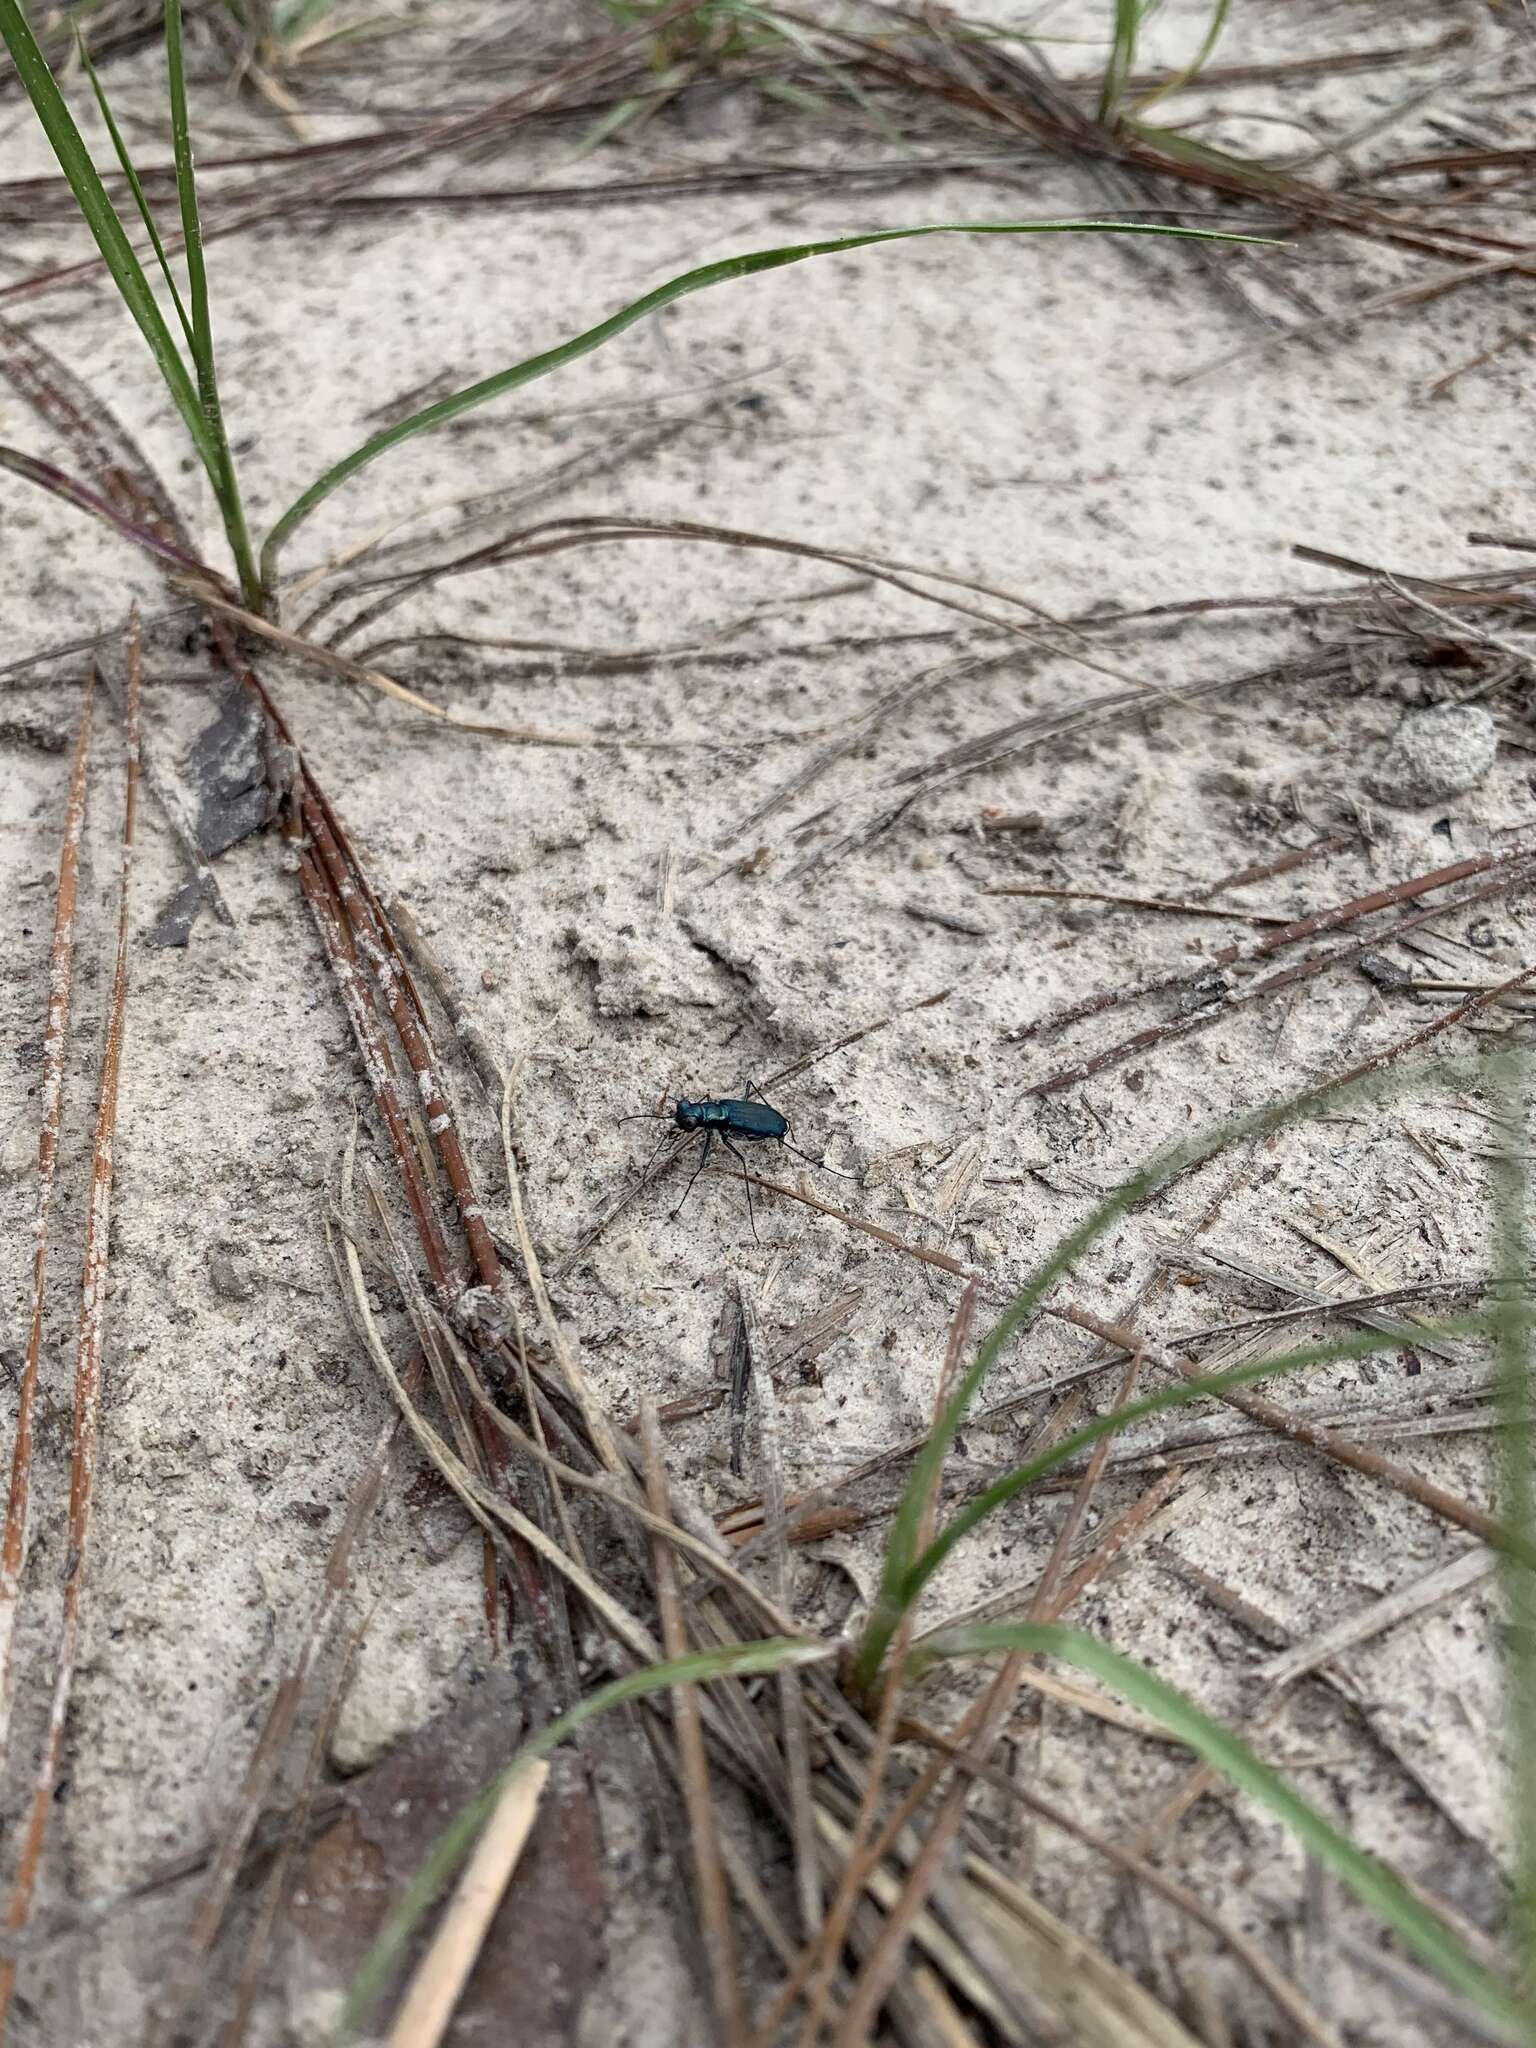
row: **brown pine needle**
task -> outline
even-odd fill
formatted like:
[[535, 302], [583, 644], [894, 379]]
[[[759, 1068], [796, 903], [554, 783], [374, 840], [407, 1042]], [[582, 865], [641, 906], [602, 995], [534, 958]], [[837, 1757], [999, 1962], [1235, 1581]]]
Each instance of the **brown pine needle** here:
[[[26, 1925], [54, 1797], [80, 1643], [82, 1606], [98, 1448], [115, 1128], [127, 988], [132, 865], [139, 771], [140, 641], [137, 608], [130, 619], [125, 698], [125, 786], [116, 955], [108, 1010], [93, 1154], [76, 1362], [68, 1530], [61, 1636], [49, 1719], [4, 1925], [13, 1932]], [[15, 1962], [0, 1962], [0, 2036], [4, 2030], [15, 1980]]]
[[43, 1045], [43, 1117], [39, 1140], [32, 1297], [28, 1339], [20, 1384], [10, 1486], [0, 1558], [0, 1761], [7, 1751], [12, 1687], [11, 1659], [18, 1600], [26, 1561], [31, 1460], [34, 1437], [34, 1412], [41, 1351], [48, 1237], [61, 1122], [63, 1081], [71, 998], [79, 850], [86, 809], [87, 770], [94, 703], [95, 665], [88, 670], [71, 771], [58, 873], [46, 1024]]
[[1016, 897], [1091, 902], [1107, 906], [1149, 910], [1186, 916], [1276, 927], [1287, 926], [1295, 921], [1282, 915], [1241, 908], [1185, 902], [1144, 896], [1070, 888], [1014, 884], [988, 886], [981, 893], [993, 897]]
[[868, 1222], [801, 1190], [768, 1180], [756, 1174], [741, 1171], [726, 1176], [742, 1179], [754, 1187], [800, 1202], [923, 1263], [934, 1266], [968, 1281], [980, 1277], [971, 1266], [949, 1255], [915, 1245], [883, 1227]]

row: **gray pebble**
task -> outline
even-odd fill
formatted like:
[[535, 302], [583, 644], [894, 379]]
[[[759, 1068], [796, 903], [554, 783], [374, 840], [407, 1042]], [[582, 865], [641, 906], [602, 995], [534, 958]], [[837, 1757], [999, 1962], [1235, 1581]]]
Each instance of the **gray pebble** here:
[[212, 1250], [208, 1253], [207, 1264], [210, 1283], [215, 1293], [225, 1299], [240, 1302], [251, 1300], [256, 1292], [256, 1282], [248, 1266], [228, 1252]]
[[14, 1125], [0, 1144], [0, 1183], [18, 1179], [36, 1166], [38, 1153], [37, 1132], [23, 1119]]
[[1405, 808], [1424, 806], [1467, 791], [1483, 780], [1494, 763], [1498, 741], [1493, 715], [1481, 706], [1441, 705], [1407, 711], [1366, 780], [1366, 787], [1382, 802]]

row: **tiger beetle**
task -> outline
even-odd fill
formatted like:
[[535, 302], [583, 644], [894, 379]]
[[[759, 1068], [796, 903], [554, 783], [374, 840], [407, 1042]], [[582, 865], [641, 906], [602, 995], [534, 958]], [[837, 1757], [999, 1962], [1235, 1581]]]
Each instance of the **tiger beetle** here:
[[809, 1163], [834, 1173], [839, 1171], [813, 1159], [789, 1142], [790, 1119], [769, 1104], [753, 1083], [746, 1082], [747, 1096], [735, 1098], [679, 1099], [669, 1117], [662, 1113], [653, 1118], [649, 1112], [619, 1120], [665, 1120], [684, 1133], [704, 1135], [704, 1147], [673, 1216], [678, 1215], [708, 1161], [717, 1138], [743, 1168], [750, 1222], [755, 1242], [759, 1242], [748, 1165], [737, 1144], [774, 1141]]

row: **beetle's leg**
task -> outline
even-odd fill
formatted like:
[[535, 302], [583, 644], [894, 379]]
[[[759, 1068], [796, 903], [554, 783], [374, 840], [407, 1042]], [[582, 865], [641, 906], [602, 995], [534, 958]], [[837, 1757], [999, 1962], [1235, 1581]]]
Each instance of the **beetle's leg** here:
[[756, 1229], [750, 1170], [744, 1157], [733, 1143], [722, 1132], [722, 1142], [726, 1148], [738, 1162], [742, 1168], [749, 1212], [749, 1221], [755, 1243], [761, 1244]]
[[705, 1134], [705, 1143], [698, 1163], [677, 1206], [672, 1213], [672, 1219], [676, 1219], [692, 1190], [693, 1185], [708, 1162], [716, 1133], [713, 1129], [706, 1129]]

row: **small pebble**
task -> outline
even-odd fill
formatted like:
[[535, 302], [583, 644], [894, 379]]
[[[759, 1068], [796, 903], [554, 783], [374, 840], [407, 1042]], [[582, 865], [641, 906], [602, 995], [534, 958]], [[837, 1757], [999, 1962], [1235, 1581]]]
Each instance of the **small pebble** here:
[[256, 1292], [256, 1282], [246, 1263], [225, 1251], [213, 1250], [208, 1253], [207, 1264], [210, 1283], [215, 1293], [227, 1300], [244, 1302], [252, 1299]]
[[37, 1162], [37, 1135], [24, 1120], [14, 1125], [0, 1145], [0, 1182], [7, 1182], [20, 1178]]
[[1467, 791], [1485, 779], [1497, 754], [1498, 737], [1493, 715], [1484, 707], [1469, 705], [1438, 705], [1408, 711], [1365, 779], [1369, 792], [1383, 802], [1405, 808], [1421, 807]]

